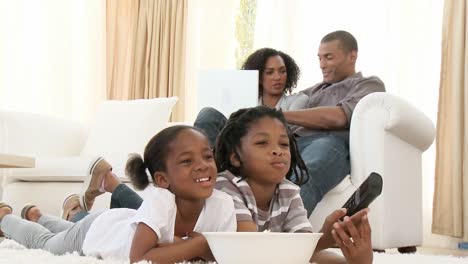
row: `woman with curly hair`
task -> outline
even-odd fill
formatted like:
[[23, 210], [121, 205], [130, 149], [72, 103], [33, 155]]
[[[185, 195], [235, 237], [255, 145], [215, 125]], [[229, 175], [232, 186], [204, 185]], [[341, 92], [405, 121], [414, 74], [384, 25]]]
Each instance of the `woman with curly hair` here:
[[297, 83], [300, 76], [300, 69], [292, 57], [285, 53], [271, 48], [264, 48], [257, 50], [249, 56], [242, 66], [242, 70], [259, 70], [259, 90], [258, 88], [259, 105], [263, 105], [280, 109], [284, 111], [291, 110], [303, 109], [308, 100], [308, 96], [301, 93], [291, 95], [292, 90], [297, 86]]
[[[271, 48], [264, 48], [254, 51], [246, 60], [241, 69], [244, 70], [259, 70], [258, 104], [286, 111], [304, 109], [309, 100], [308, 96], [302, 93], [291, 94], [291, 91], [296, 87], [300, 74], [300, 70], [294, 59], [285, 53]], [[199, 112], [195, 121], [194, 126], [202, 129], [207, 133], [211, 145], [214, 146], [216, 138], [224, 126], [227, 120], [223, 114], [214, 108], [206, 107]]]

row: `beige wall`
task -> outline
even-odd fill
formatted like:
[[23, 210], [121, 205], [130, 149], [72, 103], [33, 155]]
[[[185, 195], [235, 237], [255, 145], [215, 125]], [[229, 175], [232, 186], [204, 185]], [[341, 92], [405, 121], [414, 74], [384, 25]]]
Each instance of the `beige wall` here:
[[238, 0], [197, 0], [195, 1], [189, 1], [188, 23], [187, 28], [186, 65], [186, 88], [187, 98], [186, 105], [187, 109], [186, 120], [190, 123], [196, 118], [196, 103], [198, 75], [199, 70], [208, 69], [233, 69], [236, 67], [235, 62], [235, 40], [234, 29]]
[[5, 109], [49, 114], [73, 119], [79, 121], [86, 121], [91, 117], [98, 102], [105, 98], [105, 0], [43, 0], [39, 1], [29, 0], [6, 0], [0, 2], [0, 108]]

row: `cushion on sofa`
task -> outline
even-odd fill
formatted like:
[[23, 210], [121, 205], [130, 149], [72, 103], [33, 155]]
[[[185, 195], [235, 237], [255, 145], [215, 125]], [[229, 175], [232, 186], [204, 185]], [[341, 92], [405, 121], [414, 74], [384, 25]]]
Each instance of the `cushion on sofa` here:
[[171, 97], [169, 98], [160, 98], [139, 100], [127, 101], [106, 101], [101, 104], [98, 110], [94, 123], [91, 125], [86, 143], [81, 153], [82, 156], [95, 155], [111, 156], [117, 154], [139, 153], [142, 154], [146, 145], [150, 138], [162, 129], [167, 126], [172, 109], [178, 99], [177, 97]]

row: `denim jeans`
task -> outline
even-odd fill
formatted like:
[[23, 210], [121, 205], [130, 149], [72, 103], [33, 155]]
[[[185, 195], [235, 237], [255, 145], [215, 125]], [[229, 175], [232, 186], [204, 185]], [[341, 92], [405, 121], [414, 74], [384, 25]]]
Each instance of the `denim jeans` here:
[[301, 196], [309, 216], [326, 193], [339, 184], [350, 171], [349, 148], [348, 142], [344, 139], [327, 133], [296, 138], [299, 151], [304, 161], [309, 173], [309, 180], [301, 186]]
[[[110, 209], [115, 208], [126, 208], [133, 209], [137, 210], [141, 205], [143, 201], [141, 197], [134, 191], [124, 184], [120, 183], [116, 188], [112, 194], [110, 204]], [[75, 223], [86, 217], [90, 213], [83, 210], [77, 213], [70, 221]]]
[[[326, 193], [339, 184], [350, 171], [349, 148], [348, 142], [344, 139], [328, 133], [323, 133], [309, 136], [296, 138], [299, 151], [304, 161], [309, 173], [309, 179], [305, 184], [301, 185], [301, 196], [309, 216]], [[203, 108], [197, 116], [194, 126], [203, 129], [207, 134], [211, 145], [213, 145], [217, 137], [227, 121], [223, 114], [213, 108]]]
[[209, 141], [210, 145], [213, 147], [216, 141], [217, 136], [219, 135], [221, 131], [224, 127], [227, 121], [226, 117], [222, 113], [215, 109], [210, 107], [206, 107], [201, 110], [198, 115], [194, 123], [194, 126], [203, 130], [207, 134]]

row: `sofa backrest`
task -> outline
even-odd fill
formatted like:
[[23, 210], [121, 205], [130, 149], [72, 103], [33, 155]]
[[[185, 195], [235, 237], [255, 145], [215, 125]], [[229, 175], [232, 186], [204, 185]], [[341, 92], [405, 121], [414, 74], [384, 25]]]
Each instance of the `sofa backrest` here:
[[89, 129], [88, 137], [80, 156], [104, 156], [114, 166], [114, 170], [122, 172], [129, 154], [136, 153], [143, 155], [144, 149], [148, 141], [158, 132], [167, 126], [171, 113], [173, 107], [179, 98], [171, 97], [169, 98], [162, 98], [146, 99], [127, 101], [104, 101], [99, 107], [95, 118]]
[[59, 118], [37, 114], [21, 112], [11, 112], [5, 111], [0, 113], [0, 152], [8, 154], [24, 155], [33, 157], [40, 156], [65, 156], [78, 155], [82, 150], [86, 136], [86, 129], [80, 124]]

